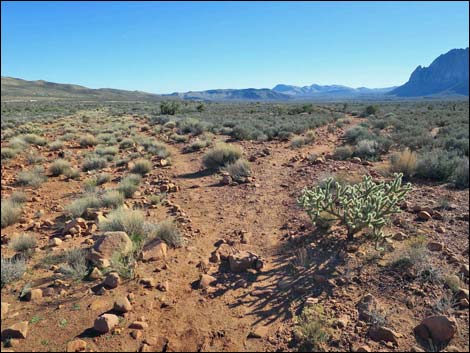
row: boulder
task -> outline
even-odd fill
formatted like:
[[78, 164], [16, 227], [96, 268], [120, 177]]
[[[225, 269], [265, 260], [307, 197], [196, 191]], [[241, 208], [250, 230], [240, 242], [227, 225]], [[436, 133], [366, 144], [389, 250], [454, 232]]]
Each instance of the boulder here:
[[202, 289], [206, 289], [208, 288], [218, 280], [214, 277], [206, 274], [202, 274], [199, 283], [199, 287]]
[[249, 269], [254, 269], [259, 270], [262, 266], [262, 262], [260, 262], [259, 258], [256, 254], [246, 251], [241, 251], [237, 253], [229, 256], [229, 260], [230, 270], [233, 272], [241, 272], [245, 271]]
[[435, 316], [431, 316], [426, 318], [417, 326], [414, 329], [415, 334], [423, 340], [432, 339], [434, 343], [438, 344], [447, 342], [454, 336], [457, 331], [457, 325], [455, 319], [448, 317], [444, 315], [437, 315]]
[[24, 339], [26, 338], [28, 333], [29, 327], [28, 321], [24, 321], [17, 323], [5, 329], [1, 332], [1, 338], [2, 340], [9, 339]]
[[132, 306], [127, 297], [120, 297], [116, 299], [113, 306], [113, 310], [119, 313], [126, 313], [132, 310]]
[[119, 317], [113, 314], [103, 314], [96, 319], [94, 323], [94, 328], [97, 332], [102, 333], [107, 333], [111, 331], [114, 327], [118, 325], [119, 321]]
[[359, 320], [362, 320], [367, 322], [371, 320], [373, 318], [372, 317], [371, 313], [377, 309], [378, 304], [376, 299], [372, 294], [368, 293], [368, 294], [364, 295], [361, 299], [357, 305], [357, 309], [359, 314]]
[[384, 341], [385, 342], [390, 342], [397, 346], [398, 346], [398, 334], [389, 328], [380, 326], [378, 327], [371, 327], [369, 330], [368, 334], [371, 339], [378, 342]]
[[105, 287], [112, 289], [116, 288], [120, 283], [120, 278], [118, 274], [114, 272], [112, 272], [107, 275], [103, 283]]
[[167, 253], [167, 247], [166, 243], [159, 239], [155, 238], [144, 246], [142, 252], [142, 260], [145, 261], [152, 261], [156, 260], [163, 259], [166, 257]]
[[127, 254], [132, 251], [133, 245], [132, 241], [125, 232], [106, 232], [98, 238], [95, 242], [93, 247], [88, 256], [88, 259], [96, 265], [103, 267], [108, 267], [110, 264], [110, 260], [115, 253]]

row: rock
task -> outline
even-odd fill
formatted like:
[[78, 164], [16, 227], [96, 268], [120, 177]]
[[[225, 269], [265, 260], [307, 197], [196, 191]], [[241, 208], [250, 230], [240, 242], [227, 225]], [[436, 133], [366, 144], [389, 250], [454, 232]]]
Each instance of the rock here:
[[5, 329], [1, 332], [1, 338], [2, 340], [9, 339], [24, 339], [26, 338], [28, 333], [29, 327], [28, 321], [24, 321], [15, 324]]
[[248, 269], [254, 269], [257, 265], [259, 258], [256, 254], [246, 251], [241, 251], [237, 253], [230, 255], [229, 258], [230, 270], [233, 272], [242, 272]]
[[469, 265], [467, 264], [462, 264], [460, 269], [460, 273], [467, 277], [469, 276]]
[[10, 304], [7, 303], [2, 301], [1, 304], [1, 317], [2, 319], [5, 318], [9, 310]]
[[370, 347], [366, 345], [363, 345], [359, 346], [352, 350], [355, 352], [370, 352], [372, 351]]
[[203, 289], [207, 289], [208, 288], [218, 280], [214, 277], [206, 274], [202, 274], [199, 283], [199, 288]]
[[335, 326], [338, 328], [343, 329], [348, 325], [349, 321], [349, 317], [345, 315], [343, 315], [335, 321]]
[[360, 164], [362, 162], [361, 158], [357, 157], [353, 157], [351, 160], [352, 163]]
[[359, 319], [367, 322], [371, 320], [372, 318], [371, 312], [375, 311], [378, 305], [376, 298], [371, 294], [369, 293], [362, 297], [358, 304], [357, 303], [357, 308], [359, 315]]
[[443, 234], [447, 231], [446, 230], [444, 227], [440, 226], [436, 228], [436, 232], [442, 234]]
[[98, 266], [104, 267], [108, 267], [110, 264], [110, 260], [115, 253], [127, 254], [132, 251], [133, 245], [132, 241], [125, 232], [106, 232], [98, 238], [94, 244], [93, 247], [88, 256], [88, 259]]
[[66, 352], [82, 352], [86, 350], [87, 346], [87, 345], [86, 341], [80, 339], [76, 339], [67, 343], [66, 350]]
[[254, 329], [248, 334], [248, 338], [251, 338], [258, 339], [266, 337], [268, 332], [268, 327], [264, 326], [259, 326]]
[[143, 335], [142, 331], [138, 330], [135, 330], [130, 333], [132, 337], [136, 340], [141, 339]]
[[152, 288], [156, 286], [156, 280], [152, 278], [142, 278], [140, 281], [140, 282], [144, 287], [148, 288]]
[[372, 327], [370, 328], [368, 333], [369, 337], [375, 341], [379, 342], [383, 341], [386, 342], [390, 342], [397, 346], [398, 346], [398, 334], [389, 328], [380, 326], [381, 327]]
[[166, 257], [167, 253], [167, 247], [166, 243], [159, 239], [155, 238], [143, 247], [142, 254], [142, 260], [145, 261], [152, 261], [156, 260], [163, 259]]
[[457, 325], [455, 319], [442, 315], [438, 315], [425, 318], [419, 325], [414, 328], [414, 331], [417, 336], [424, 340], [431, 338], [435, 344], [444, 343], [448, 341], [454, 336], [457, 331]]
[[417, 216], [419, 221], [427, 221], [432, 219], [432, 217], [430, 213], [426, 211], [419, 211]]
[[88, 279], [93, 280], [97, 280], [102, 279], [103, 275], [101, 271], [96, 267], [94, 267], [92, 271], [90, 273], [88, 277]]
[[23, 298], [27, 301], [36, 302], [43, 298], [43, 294], [42, 289], [36, 288], [37, 289], [32, 289], [25, 294]]
[[55, 237], [50, 240], [49, 245], [52, 247], [57, 247], [61, 245], [63, 241], [59, 238]]
[[96, 319], [94, 323], [94, 328], [97, 332], [102, 333], [106, 333], [111, 331], [114, 327], [118, 325], [119, 321], [119, 317], [113, 314], [103, 314]]
[[405, 233], [401, 232], [398, 232], [394, 234], [392, 238], [393, 240], [402, 241], [408, 238], [408, 237]]
[[216, 251], [216, 252], [221, 260], [228, 260], [228, 259], [235, 251], [231, 246], [225, 243], [222, 243], [218, 248]]
[[105, 287], [112, 289], [116, 288], [120, 283], [120, 279], [119, 275], [115, 272], [112, 272], [107, 275], [103, 283]]
[[157, 284], [156, 288], [162, 292], [168, 292], [169, 290], [169, 282], [168, 280], [161, 283]]
[[462, 288], [460, 288], [455, 294], [455, 295], [456, 300], [467, 299], [468, 301], [469, 297], [469, 290]]
[[140, 321], [134, 321], [129, 327], [129, 328], [139, 330], [144, 330], [148, 328], [148, 324], [146, 322]]
[[120, 297], [116, 299], [113, 306], [113, 310], [119, 313], [126, 313], [132, 310], [132, 306], [127, 297]]
[[442, 243], [434, 241], [432, 241], [427, 244], [428, 251], [429, 250], [434, 252], [441, 251], [442, 251], [444, 247]]

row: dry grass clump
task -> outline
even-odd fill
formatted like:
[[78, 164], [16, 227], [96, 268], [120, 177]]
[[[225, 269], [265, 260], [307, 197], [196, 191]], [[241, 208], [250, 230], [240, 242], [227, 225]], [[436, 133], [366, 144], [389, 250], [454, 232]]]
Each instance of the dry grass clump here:
[[412, 151], [408, 148], [399, 153], [392, 156], [391, 160], [390, 171], [392, 172], [403, 173], [404, 177], [409, 178], [413, 176], [416, 172], [417, 160], [417, 156], [416, 152]]
[[69, 161], [63, 159], [59, 159], [55, 161], [54, 161], [49, 168], [49, 173], [53, 176], [65, 175], [71, 168], [71, 165]]
[[148, 173], [152, 170], [152, 165], [151, 161], [144, 159], [139, 159], [134, 162], [134, 164], [131, 169], [131, 172], [136, 174], [143, 175], [144, 175]]
[[232, 145], [224, 143], [217, 143], [214, 148], [206, 153], [203, 157], [203, 164], [207, 169], [214, 170], [219, 169], [235, 162], [241, 157], [242, 151], [239, 147]]

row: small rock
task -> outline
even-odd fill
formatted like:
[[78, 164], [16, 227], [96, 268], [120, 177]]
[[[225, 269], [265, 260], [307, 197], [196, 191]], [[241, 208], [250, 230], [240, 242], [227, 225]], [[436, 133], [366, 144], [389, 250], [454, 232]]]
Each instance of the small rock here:
[[129, 327], [129, 328], [139, 330], [144, 330], [148, 328], [148, 324], [146, 322], [140, 321], [134, 321]]
[[167, 254], [167, 247], [166, 243], [161, 240], [156, 238], [145, 245], [142, 251], [142, 260], [145, 261], [153, 261], [165, 258]]
[[107, 275], [103, 283], [105, 287], [112, 289], [117, 288], [120, 283], [120, 278], [118, 274], [114, 272], [112, 272]]
[[442, 243], [434, 241], [432, 241], [427, 244], [428, 251], [429, 250], [435, 252], [442, 251], [444, 246], [443, 245]]
[[385, 327], [371, 327], [368, 333], [370, 338], [378, 342], [384, 341], [385, 342], [390, 342], [397, 346], [398, 346], [398, 334], [389, 328]]
[[268, 332], [268, 327], [264, 326], [259, 326], [254, 329], [248, 334], [248, 338], [251, 338], [258, 339], [266, 337]]
[[36, 302], [43, 298], [43, 294], [42, 289], [36, 288], [37, 289], [32, 289], [25, 294], [23, 298], [27, 301]]
[[52, 247], [57, 247], [61, 245], [63, 241], [59, 238], [55, 237], [50, 240], [49, 245]]
[[126, 313], [132, 310], [132, 306], [127, 297], [120, 297], [116, 299], [113, 306], [113, 310], [120, 313]]
[[136, 340], [141, 339], [143, 335], [142, 331], [138, 330], [134, 330], [136, 331], [133, 331], [129, 334]]
[[362, 297], [360, 301], [357, 305], [357, 307], [359, 315], [359, 319], [367, 322], [371, 320], [372, 318], [371, 312], [372, 312], [376, 309], [378, 304], [376, 299], [373, 295], [369, 293]]
[[431, 219], [432, 219], [432, 217], [430, 213], [426, 211], [419, 211], [417, 216], [419, 221], [427, 221]]
[[86, 341], [80, 339], [76, 339], [67, 343], [66, 350], [66, 352], [82, 352], [86, 350], [87, 346], [87, 345]]
[[202, 274], [199, 283], [199, 287], [202, 289], [206, 289], [208, 288], [218, 280], [214, 277], [206, 274]]
[[88, 277], [91, 280], [97, 280], [102, 279], [103, 275], [101, 271], [96, 267], [94, 267], [92, 271], [90, 273]]
[[94, 328], [97, 332], [102, 333], [106, 333], [111, 331], [114, 327], [118, 325], [119, 321], [119, 317], [113, 314], [103, 314], [95, 320], [94, 324]]

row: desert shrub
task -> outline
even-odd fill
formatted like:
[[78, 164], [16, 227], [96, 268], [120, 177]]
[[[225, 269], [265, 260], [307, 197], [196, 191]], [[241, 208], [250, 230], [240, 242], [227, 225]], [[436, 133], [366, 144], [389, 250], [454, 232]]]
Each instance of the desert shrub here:
[[64, 175], [68, 178], [71, 179], [78, 179], [80, 176], [80, 171], [78, 169], [74, 168], [69, 168], [65, 173]]
[[55, 151], [62, 149], [64, 147], [64, 143], [62, 141], [58, 140], [50, 143], [49, 146], [50, 150]]
[[457, 164], [454, 171], [451, 176], [451, 181], [455, 187], [460, 188], [469, 188], [469, 158], [467, 157], [462, 157]]
[[371, 133], [369, 132], [367, 128], [360, 126], [355, 126], [345, 131], [344, 136], [344, 138], [348, 143], [353, 144], [361, 140], [368, 139], [371, 137]]
[[40, 166], [36, 166], [31, 170], [18, 173], [17, 180], [18, 185], [34, 187], [35, 188], [42, 184], [46, 179], [47, 178], [44, 173], [44, 169]]
[[378, 148], [378, 144], [376, 141], [372, 140], [360, 140], [357, 144], [354, 153], [355, 156], [362, 158], [368, 159], [373, 158], [377, 156], [379, 152]]
[[121, 149], [127, 149], [133, 147], [134, 143], [135, 142], [131, 139], [125, 139], [120, 142], [119, 147]]
[[79, 248], [72, 248], [74, 249], [67, 250], [64, 255], [65, 264], [60, 267], [59, 270], [64, 276], [77, 280], [80, 280], [87, 276], [89, 270], [86, 258], [87, 254], [86, 250]]
[[105, 220], [99, 224], [100, 229], [104, 231], [122, 231], [126, 232], [129, 236], [135, 243], [139, 243], [147, 237], [148, 233], [148, 228], [147, 228], [144, 215], [141, 211], [123, 208], [121, 207], [109, 213]]
[[89, 208], [93, 209], [94, 208], [98, 208], [102, 206], [102, 203], [98, 196], [94, 194], [87, 194], [75, 200], [65, 208], [66, 212], [74, 217], [80, 217], [85, 214], [86, 210]]
[[365, 108], [364, 113], [366, 116], [373, 115], [377, 114], [378, 110], [379, 109], [375, 106], [370, 105]]
[[170, 220], [166, 220], [161, 222], [157, 225], [153, 234], [152, 235], [164, 241], [169, 245], [175, 247], [181, 247], [184, 243], [184, 237], [178, 229], [174, 222]]
[[295, 148], [299, 148], [305, 145], [306, 143], [305, 138], [301, 136], [295, 136], [291, 141], [291, 147]]
[[300, 206], [304, 208], [314, 224], [322, 212], [326, 212], [335, 217], [347, 228], [348, 241], [353, 240], [354, 234], [366, 228], [373, 230], [371, 235], [376, 242], [376, 247], [384, 237], [382, 230], [391, 215], [395, 214], [400, 212], [399, 204], [404, 200], [407, 194], [411, 189], [411, 184], [402, 185], [402, 174], [395, 174], [394, 180], [387, 182], [375, 183], [370, 176], [364, 176], [362, 183], [351, 185], [342, 185], [336, 182], [331, 177], [326, 181], [326, 185], [318, 185], [311, 188], [304, 188], [301, 196], [298, 201]]
[[177, 101], [173, 101], [169, 102], [165, 101], [160, 103], [160, 111], [162, 115], [175, 115], [179, 109], [180, 107], [180, 105]]
[[341, 146], [336, 148], [333, 154], [333, 158], [337, 160], [345, 160], [349, 159], [353, 156], [354, 150], [351, 146]]
[[107, 192], [103, 194], [102, 199], [102, 205], [105, 207], [109, 207], [116, 208], [120, 206], [124, 203], [124, 196], [120, 191], [116, 190], [108, 190]]
[[462, 158], [453, 153], [438, 149], [436, 149], [429, 152], [425, 152], [420, 154], [416, 168], [416, 176], [420, 178], [441, 181], [449, 181], [461, 159]]
[[82, 171], [86, 172], [87, 171], [101, 169], [106, 167], [107, 165], [107, 160], [101, 157], [100, 157], [92, 155], [86, 158], [83, 162], [82, 167]]
[[115, 146], [108, 146], [106, 147], [97, 147], [95, 151], [96, 154], [100, 156], [114, 156], [114, 155], [118, 154], [119, 151], [117, 147]]
[[202, 149], [211, 145], [211, 141], [207, 140], [197, 140], [186, 146], [183, 150], [183, 152], [188, 153], [198, 151]]
[[10, 259], [8, 258], [1, 257], [1, 286], [2, 288], [11, 283], [21, 278], [26, 270], [26, 262], [23, 258], [19, 257], [15, 257]]
[[176, 134], [172, 134], [170, 137], [170, 139], [177, 143], [183, 143], [188, 141], [189, 140], [189, 136], [185, 135]]
[[23, 192], [19, 191], [14, 191], [10, 197], [10, 199], [13, 203], [20, 204], [21, 204], [27, 201], [28, 200], [28, 196]]
[[152, 205], [157, 205], [162, 203], [166, 198], [166, 193], [161, 193], [163, 194], [156, 195], [152, 195], [148, 196], [148, 199]]
[[196, 136], [202, 134], [204, 130], [204, 126], [199, 120], [191, 118], [188, 118], [188, 119], [181, 121], [179, 125], [179, 129], [180, 133], [185, 134], [191, 134], [192, 136]]
[[35, 145], [44, 146], [47, 142], [44, 138], [35, 134], [28, 134], [22, 136], [22, 139], [29, 144]]
[[121, 278], [130, 279], [135, 279], [135, 270], [137, 266], [137, 261], [138, 263], [137, 256], [139, 247], [134, 245], [134, 250], [127, 254], [123, 254], [119, 252], [115, 252], [111, 257], [110, 262], [110, 266], [107, 270], [107, 272], [117, 272]]
[[6, 227], [15, 223], [20, 219], [22, 212], [21, 204], [14, 202], [10, 199], [2, 199], [1, 202], [1, 228], [2, 228]]
[[127, 165], [130, 161], [130, 158], [121, 158], [123, 159], [119, 159], [115, 161], [115, 166], [118, 167], [123, 167]]
[[71, 167], [70, 162], [66, 160], [62, 159], [58, 159], [52, 163], [49, 168], [49, 173], [53, 176], [57, 176], [66, 174], [66, 173]]
[[96, 181], [96, 185], [102, 185], [110, 181], [111, 179], [111, 175], [107, 173], [101, 173], [97, 175], [96, 175], [95, 179]]
[[4, 160], [10, 159], [15, 157], [18, 153], [18, 150], [8, 147], [2, 147], [1, 150], [1, 159]]
[[94, 136], [90, 134], [82, 136], [79, 139], [79, 145], [84, 148], [94, 146], [98, 144], [98, 139]]
[[133, 167], [131, 168], [131, 172], [136, 174], [143, 175], [147, 174], [148, 173], [152, 170], [152, 165], [151, 161], [144, 159], [140, 159], [135, 161]]
[[203, 157], [203, 165], [208, 169], [212, 170], [221, 168], [236, 161], [241, 157], [242, 153], [241, 149], [239, 147], [223, 143], [218, 143], [212, 150], [206, 153]]
[[156, 155], [162, 158], [166, 158], [170, 156], [170, 153], [167, 148], [163, 143], [157, 142], [153, 142], [148, 145], [149, 146], [144, 146], [147, 152], [148, 152], [153, 155]]
[[11, 249], [19, 253], [26, 254], [24, 255], [29, 255], [35, 249], [37, 245], [37, 241], [34, 235], [27, 234], [23, 233], [12, 238], [8, 244]]
[[416, 152], [411, 151], [408, 147], [405, 150], [397, 154], [392, 155], [391, 160], [390, 171], [397, 173], [402, 173], [405, 178], [409, 178], [413, 176], [416, 170], [417, 162], [417, 156]]
[[238, 181], [243, 181], [248, 177], [251, 175], [251, 169], [250, 164], [247, 160], [243, 159], [239, 159], [233, 163], [227, 165], [224, 169], [225, 170], [229, 173], [233, 180]]
[[304, 137], [306, 145], [314, 142], [316, 137], [315, 132], [313, 130], [309, 130], [305, 132], [305, 137]]
[[328, 326], [329, 326], [328, 320], [324, 312], [323, 306], [318, 304], [304, 308], [300, 316], [295, 318], [294, 322], [296, 323], [295, 334], [297, 339], [300, 343], [300, 350], [308, 352], [322, 351], [321, 347], [329, 338]]

